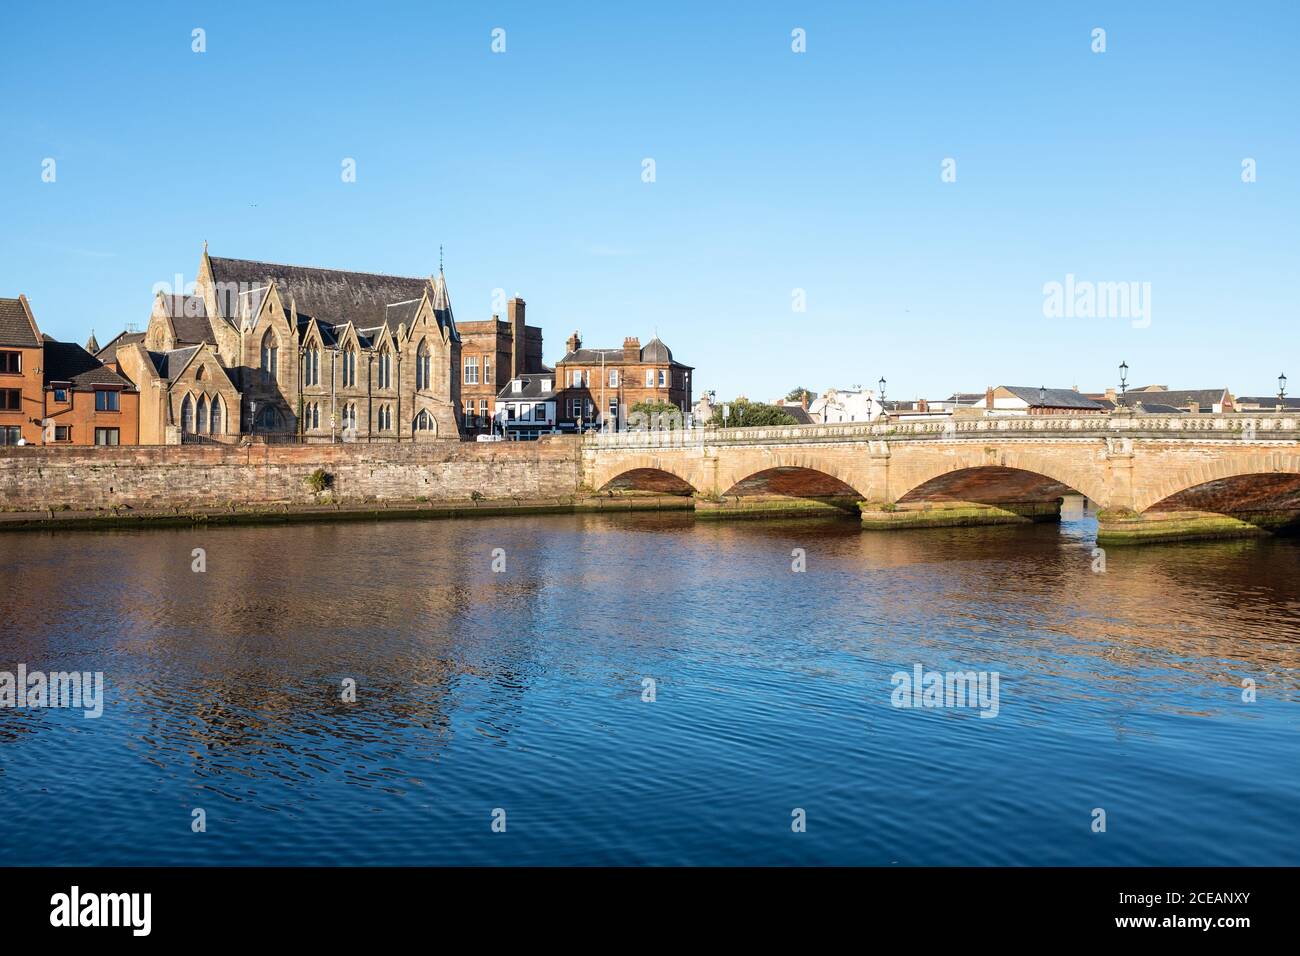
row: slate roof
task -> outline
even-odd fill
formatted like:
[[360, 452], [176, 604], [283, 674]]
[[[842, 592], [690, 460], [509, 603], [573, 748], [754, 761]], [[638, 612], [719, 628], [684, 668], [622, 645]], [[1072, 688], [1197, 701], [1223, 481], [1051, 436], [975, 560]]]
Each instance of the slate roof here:
[[191, 346], [164, 352], [148, 352], [149, 356], [159, 374], [170, 381], [174, 381], [192, 357], [198, 350], [199, 346]]
[[[1245, 405], [1259, 405], [1261, 411], [1270, 411], [1275, 409], [1278, 403], [1278, 397], [1274, 396], [1240, 397], [1236, 398], [1235, 405], [1238, 409]], [[1281, 403], [1286, 410], [1300, 409], [1300, 397], [1287, 396]]]
[[16, 298], [0, 298], [0, 345], [19, 347], [40, 347], [42, 343], [29, 319], [21, 301]]
[[[553, 374], [541, 375], [520, 376], [523, 386], [518, 393], [512, 390], [513, 380], [500, 390], [497, 397], [499, 401], [518, 400], [526, 400], [543, 401], [553, 399], [556, 394], [555, 382]], [[551, 389], [543, 391], [542, 386], [544, 379], [550, 379]]]
[[[603, 357], [605, 365], [618, 365], [624, 363], [622, 348], [604, 349], [582, 348], [569, 352], [559, 361], [563, 363], [600, 365]], [[656, 337], [640, 349], [638, 363], [666, 363], [682, 368], [694, 368], [674, 359], [670, 349]]]
[[1140, 409], [1141, 412], [1153, 414], [1183, 414], [1187, 412], [1186, 407], [1178, 407], [1166, 404], [1154, 402], [1140, 401], [1134, 403], [1130, 403], [1123, 406], [1136, 410]]
[[778, 406], [780, 410], [788, 414], [794, 419], [796, 423], [801, 425], [814, 424], [814, 422], [807, 410], [800, 405], [784, 405]]
[[1043, 398], [1040, 402], [1040, 387], [1001, 386], [1033, 407], [1070, 408], [1085, 410], [1101, 410], [1102, 406], [1097, 402], [1087, 398], [1072, 389], [1049, 388], [1043, 389]]
[[117, 336], [95, 353], [95, 357], [106, 364], [116, 361], [116, 352], [119, 347], [143, 341], [146, 333], [140, 332], [124, 332]]
[[87, 390], [96, 385], [114, 385], [129, 389], [134, 387], [130, 381], [110, 369], [78, 344], [56, 341], [47, 337], [43, 343], [43, 381], [47, 386], [55, 382], [70, 383], [74, 389]]
[[1209, 389], [1167, 390], [1144, 392], [1129, 392], [1116, 398], [1118, 403], [1130, 407], [1138, 400], [1148, 407], [1152, 403], [1178, 407], [1183, 411], [1194, 400], [1201, 409], [1209, 409], [1215, 404], [1222, 403], [1226, 388]]
[[186, 345], [202, 343], [217, 344], [206, 313], [206, 306], [203, 299], [197, 296], [171, 295], [163, 295], [164, 306], [175, 330], [177, 343]]
[[[292, 301], [300, 312], [316, 316], [321, 321], [337, 326], [351, 322], [359, 327], [377, 327], [390, 317], [388, 306], [421, 299], [430, 280], [426, 278], [397, 276], [271, 263], [253, 260], [210, 257], [214, 282], [220, 284], [232, 284], [246, 290], [267, 286], [268, 281], [274, 281], [286, 303]], [[435, 311], [440, 321], [449, 324], [454, 334], [454, 322], [444, 280], [440, 274], [434, 285]], [[237, 319], [237, 307], [223, 300], [224, 318]]]

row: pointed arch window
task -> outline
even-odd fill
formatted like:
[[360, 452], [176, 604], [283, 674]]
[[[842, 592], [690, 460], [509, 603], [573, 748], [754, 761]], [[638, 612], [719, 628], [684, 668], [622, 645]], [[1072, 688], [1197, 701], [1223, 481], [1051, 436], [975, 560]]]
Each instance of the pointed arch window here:
[[436, 426], [434, 420], [427, 410], [422, 410], [415, 418], [413, 424], [413, 430], [416, 432], [423, 432], [425, 433], [436, 432]]
[[386, 344], [381, 350], [378, 361], [378, 388], [385, 389], [391, 387], [391, 353]]
[[183, 434], [188, 434], [193, 432], [194, 423], [193, 418], [194, 412], [194, 408], [192, 400], [190, 396], [186, 395], [183, 400], [181, 408], [181, 429]]
[[426, 341], [422, 339], [417, 349], [416, 362], [416, 390], [430, 389], [431, 385], [430, 375], [431, 369], [431, 358], [429, 349]]
[[356, 353], [353, 348], [349, 347], [343, 352], [342, 374], [343, 386], [348, 388], [356, 385]]
[[206, 396], [200, 396], [196, 406], [195, 419], [196, 431], [199, 433], [207, 433], [209, 422], [208, 418], [209, 410], [208, 404]]
[[262, 340], [261, 349], [261, 370], [267, 375], [273, 378], [278, 377], [278, 341], [275, 337], [273, 331], [268, 329]]
[[223, 410], [221, 397], [218, 396], [213, 398], [210, 411], [210, 433], [215, 435], [223, 433]]
[[320, 353], [319, 347], [314, 343], [307, 348], [304, 359], [304, 385], [319, 385]]

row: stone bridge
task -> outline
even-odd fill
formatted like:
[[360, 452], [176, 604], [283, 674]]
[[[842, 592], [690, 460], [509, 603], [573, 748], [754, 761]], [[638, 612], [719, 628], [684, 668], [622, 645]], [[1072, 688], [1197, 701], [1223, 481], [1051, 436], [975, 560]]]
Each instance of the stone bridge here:
[[749, 515], [842, 509], [858, 513], [867, 528], [894, 528], [1057, 520], [1066, 495], [1083, 495], [1098, 508], [1099, 540], [1110, 542], [1231, 536], [1300, 530], [1300, 415], [1293, 412], [1168, 415], [1006, 416], [957, 420], [629, 432], [586, 435], [582, 444], [584, 484], [593, 492], [611, 494], [663, 493], [694, 496], [698, 513]]

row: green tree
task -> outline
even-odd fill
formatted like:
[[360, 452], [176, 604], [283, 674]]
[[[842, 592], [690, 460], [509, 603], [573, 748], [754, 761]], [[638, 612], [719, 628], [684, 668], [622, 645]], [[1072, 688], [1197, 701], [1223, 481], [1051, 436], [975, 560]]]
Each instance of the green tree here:
[[[725, 422], [725, 427], [752, 427], [796, 424], [795, 419], [781, 408], [771, 405], [738, 398], [730, 403], [728, 416]], [[717, 406], [708, 424], [716, 426], [724, 426], [723, 407]]]
[[802, 402], [806, 399], [807, 402], [811, 403], [815, 397], [814, 393], [811, 390], [804, 387], [796, 387], [785, 396], [785, 400], [789, 402]]

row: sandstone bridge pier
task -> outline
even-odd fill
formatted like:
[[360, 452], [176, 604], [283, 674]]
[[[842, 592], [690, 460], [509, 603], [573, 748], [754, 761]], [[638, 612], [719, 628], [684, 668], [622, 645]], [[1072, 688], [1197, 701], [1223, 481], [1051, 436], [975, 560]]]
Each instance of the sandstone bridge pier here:
[[1082, 494], [1098, 508], [1099, 542], [1115, 544], [1300, 532], [1300, 417], [1294, 413], [1251, 413], [1160, 415], [1023, 416], [903, 423], [867, 423], [591, 434], [581, 440], [584, 489], [595, 494], [673, 494], [693, 497], [697, 514], [722, 517], [847, 511], [859, 514], [864, 528], [889, 529], [1058, 521], [1064, 496]]

